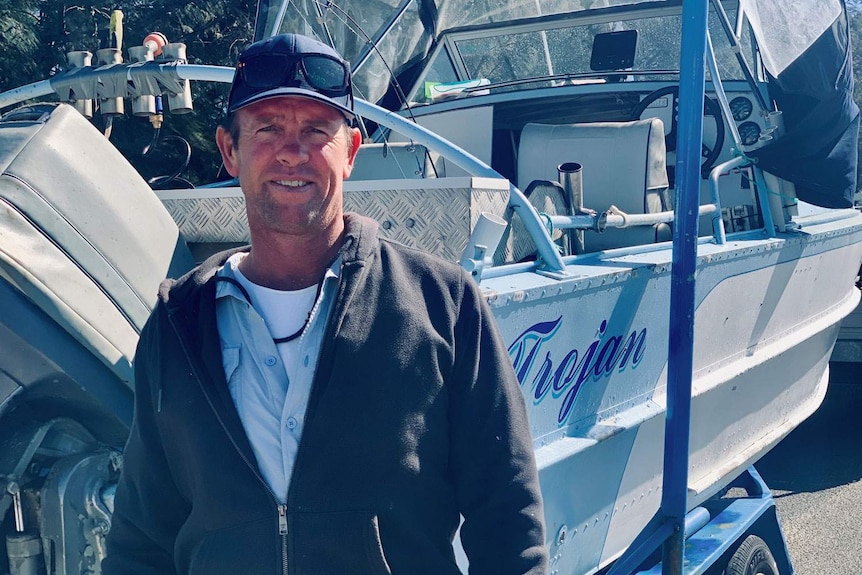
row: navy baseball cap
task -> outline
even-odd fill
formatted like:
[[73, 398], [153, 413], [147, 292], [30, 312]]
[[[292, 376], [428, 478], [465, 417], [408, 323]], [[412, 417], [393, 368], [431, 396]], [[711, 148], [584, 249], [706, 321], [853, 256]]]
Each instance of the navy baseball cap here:
[[325, 103], [341, 111], [349, 121], [354, 119], [350, 65], [332, 48], [316, 39], [296, 34], [280, 34], [252, 44], [239, 57], [228, 102], [228, 113], [232, 113], [255, 102], [274, 97], [292, 95], [305, 97]]

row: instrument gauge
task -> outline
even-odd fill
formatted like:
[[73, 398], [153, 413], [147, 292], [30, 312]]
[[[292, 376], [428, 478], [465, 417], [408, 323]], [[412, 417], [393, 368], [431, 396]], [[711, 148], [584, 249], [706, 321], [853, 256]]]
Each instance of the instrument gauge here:
[[738, 122], [743, 121], [750, 117], [753, 111], [753, 104], [747, 97], [741, 96], [737, 96], [731, 100], [729, 104], [734, 120]]
[[742, 144], [746, 146], [751, 146], [757, 142], [761, 134], [761, 128], [756, 122], [748, 121], [738, 125], [738, 130]]

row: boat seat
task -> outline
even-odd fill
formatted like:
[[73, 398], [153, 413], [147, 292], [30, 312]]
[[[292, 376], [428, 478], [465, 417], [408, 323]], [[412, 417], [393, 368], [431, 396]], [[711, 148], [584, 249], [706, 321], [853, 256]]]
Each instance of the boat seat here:
[[430, 162], [427, 147], [409, 142], [393, 142], [391, 143], [378, 143], [362, 144], [359, 148], [350, 179], [354, 181], [390, 179], [421, 179], [427, 177], [434, 177], [434, 172], [429, 165]]
[[[558, 165], [567, 162], [578, 162], [582, 167], [584, 206], [602, 212], [613, 206], [626, 213], [635, 214], [654, 213], [671, 209], [667, 197], [668, 180], [666, 169], [665, 135], [662, 121], [657, 118], [635, 121], [552, 125], [529, 123], [524, 126], [520, 139], [518, 157], [518, 184], [521, 191], [537, 180], [558, 181]], [[584, 244], [586, 252], [670, 240], [670, 228], [666, 223], [656, 226], [646, 226], [607, 230], [601, 233], [586, 231]], [[565, 206], [557, 206], [557, 213], [565, 213]]]

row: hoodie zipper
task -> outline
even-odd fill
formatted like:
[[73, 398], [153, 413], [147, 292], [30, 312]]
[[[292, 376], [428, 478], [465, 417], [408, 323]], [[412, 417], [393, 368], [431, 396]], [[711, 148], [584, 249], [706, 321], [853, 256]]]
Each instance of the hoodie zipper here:
[[[193, 374], [214, 414], [240, 457], [263, 486], [276, 506], [278, 518], [278, 532], [281, 542], [282, 567], [280, 575], [288, 575], [288, 524], [287, 515], [288, 505], [280, 503], [272, 490], [260, 474], [256, 466], [252, 464], [237, 444], [205, 388], [195, 361], [187, 347], [181, 331], [175, 323], [173, 315], [167, 312], [168, 319], [179, 341]], [[158, 400], [161, 401], [161, 393]]]
[[279, 533], [281, 537], [282, 551], [282, 575], [288, 575], [288, 541], [287, 537], [288, 533], [287, 510], [287, 505], [278, 504], [278, 515]]

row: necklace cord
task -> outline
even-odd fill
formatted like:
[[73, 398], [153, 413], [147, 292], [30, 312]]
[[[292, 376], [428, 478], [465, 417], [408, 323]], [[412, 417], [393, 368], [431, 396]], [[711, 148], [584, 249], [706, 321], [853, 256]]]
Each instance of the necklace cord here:
[[[323, 283], [323, 279], [317, 283], [316, 291], [312, 308], [308, 313], [303, 325], [294, 333], [284, 337], [276, 338], [272, 338], [276, 345], [293, 341], [302, 335], [310, 321], [314, 307], [319, 299], [322, 289]], [[226, 282], [238, 288], [248, 303], [251, 304], [251, 299], [249, 293], [241, 283], [234, 278], [225, 276], [217, 276], [212, 279], [217, 282], [221, 281]]]

